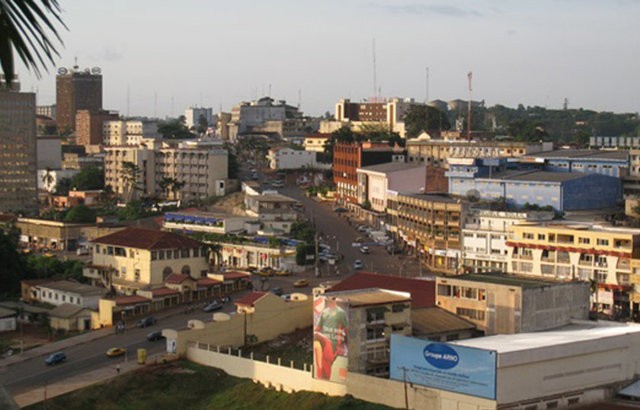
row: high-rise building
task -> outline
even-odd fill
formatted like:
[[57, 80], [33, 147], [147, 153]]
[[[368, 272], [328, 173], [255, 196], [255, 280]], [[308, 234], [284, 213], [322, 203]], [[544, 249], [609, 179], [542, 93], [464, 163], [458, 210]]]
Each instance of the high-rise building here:
[[[19, 92], [19, 83], [15, 80], [10, 89], [0, 83], [0, 213], [9, 211], [29, 213], [36, 213], [38, 209], [37, 191], [36, 146], [36, 101], [35, 94]], [[4, 78], [0, 78], [3, 83]]]
[[99, 145], [103, 143], [103, 124], [111, 120], [116, 120], [120, 117], [117, 112], [111, 112], [102, 110], [98, 111], [84, 110], [78, 110], [76, 114], [76, 143], [83, 146], [92, 145]]
[[56, 80], [57, 96], [56, 100], [57, 120], [59, 130], [76, 130], [76, 114], [78, 110], [100, 111], [102, 108], [102, 76], [99, 68], [87, 69], [83, 71], [79, 70], [78, 66], [74, 66], [70, 71], [65, 68], [59, 68]]

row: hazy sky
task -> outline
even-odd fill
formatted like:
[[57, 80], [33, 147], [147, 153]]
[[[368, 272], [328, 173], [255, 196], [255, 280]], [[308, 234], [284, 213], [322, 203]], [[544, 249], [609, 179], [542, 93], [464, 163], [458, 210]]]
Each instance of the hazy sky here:
[[[129, 88], [130, 115], [179, 115], [189, 105], [209, 106], [227, 111], [237, 102], [267, 94], [271, 83], [271, 97], [297, 104], [300, 90], [302, 111], [314, 115], [334, 110], [334, 104], [342, 97], [360, 100], [373, 95], [372, 41], [375, 37], [377, 62], [377, 81], [381, 96], [413, 97], [423, 102], [426, 92], [425, 67], [430, 67], [429, 99], [467, 98], [467, 73], [473, 70], [473, 99], [515, 107], [518, 103], [560, 108], [565, 97], [569, 99], [569, 106], [620, 112], [640, 112], [640, 0], [492, 0], [488, 1], [428, 0], [273, 0], [269, 1], [247, 0], [220, 1], [214, 0], [138, 0], [80, 1], [60, 0], [69, 31], [62, 33], [65, 44], [56, 65], [71, 67], [76, 56], [80, 67], [102, 67], [105, 108], [127, 113], [127, 92]], [[19, 73], [24, 90], [38, 90], [38, 104], [55, 103], [55, 67], [40, 80], [20, 66]]]

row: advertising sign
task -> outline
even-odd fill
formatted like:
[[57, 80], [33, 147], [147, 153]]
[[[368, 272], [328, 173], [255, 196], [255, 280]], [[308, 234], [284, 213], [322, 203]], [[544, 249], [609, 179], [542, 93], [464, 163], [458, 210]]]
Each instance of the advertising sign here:
[[314, 336], [313, 341], [314, 363], [314, 377], [335, 382], [345, 382], [347, 374], [348, 362], [348, 304], [328, 296], [320, 295], [314, 298]]
[[497, 353], [492, 351], [432, 341], [392, 334], [391, 339], [390, 370], [390, 378], [401, 381], [405, 381], [434, 388], [496, 400], [496, 375]]

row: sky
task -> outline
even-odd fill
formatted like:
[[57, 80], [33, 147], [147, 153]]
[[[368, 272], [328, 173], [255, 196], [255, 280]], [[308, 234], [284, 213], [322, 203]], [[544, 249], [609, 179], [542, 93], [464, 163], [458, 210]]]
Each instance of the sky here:
[[[188, 106], [203, 106], [228, 112], [239, 101], [249, 101], [266, 95], [298, 106], [309, 116], [333, 112], [340, 97], [357, 101], [374, 96], [413, 98], [420, 102], [428, 98], [446, 100], [468, 98], [467, 72], [473, 72], [472, 99], [485, 101], [487, 105], [562, 107], [565, 97], [569, 107], [619, 112], [640, 112], [640, 0], [474, 0], [319, 0], [231, 0], [139, 0], [79, 1], [59, 0], [64, 11], [62, 16], [69, 30], [61, 33], [64, 43], [54, 66], [39, 79], [21, 65], [18, 70], [23, 90], [37, 92], [38, 104], [55, 104], [55, 67], [72, 67], [77, 56], [79, 68], [101, 67], [103, 75], [103, 106], [122, 114], [160, 117], [181, 115]], [[374, 83], [374, 41], [377, 94]]]

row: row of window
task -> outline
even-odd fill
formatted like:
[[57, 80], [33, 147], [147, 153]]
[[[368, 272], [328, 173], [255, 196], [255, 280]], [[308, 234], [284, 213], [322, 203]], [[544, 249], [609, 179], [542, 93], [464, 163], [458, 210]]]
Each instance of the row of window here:
[[459, 298], [464, 299], [477, 300], [482, 301], [486, 300], [486, 291], [483, 289], [474, 288], [465, 286], [459, 286], [442, 284], [438, 284], [437, 291], [439, 296], [446, 296]]
[[[59, 294], [54, 292], [48, 291], [46, 295], [47, 298], [51, 300], [52, 299], [58, 301], [59, 299]], [[68, 302], [73, 304], [74, 303], [79, 304], [81, 303], [81, 299], [82, 298], [78, 297], [69, 296], [69, 300]], [[67, 296], [63, 294], [60, 299], [63, 302], [67, 302]], [[45, 297], [44, 293], [42, 297]]]
[[[208, 257], [208, 248], [202, 247], [203, 248], [162, 250], [151, 251], [151, 260], [178, 259], [196, 257]], [[107, 246], [96, 244], [93, 251], [97, 254], [113, 255], [123, 257], [127, 257], [126, 249], [122, 247], [112, 246]], [[134, 258], [137, 253], [134, 249], [129, 249], [129, 258]]]

